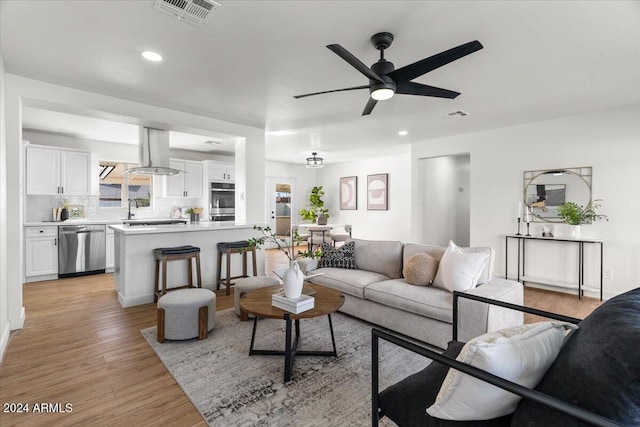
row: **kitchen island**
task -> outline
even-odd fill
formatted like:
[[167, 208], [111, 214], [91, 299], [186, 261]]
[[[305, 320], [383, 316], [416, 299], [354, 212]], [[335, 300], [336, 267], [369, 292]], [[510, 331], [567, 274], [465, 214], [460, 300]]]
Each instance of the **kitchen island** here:
[[[214, 290], [217, 267], [217, 243], [244, 240], [260, 236], [259, 232], [253, 229], [253, 225], [223, 225], [211, 222], [197, 222], [192, 224], [139, 226], [117, 225], [108, 225], [115, 233], [115, 284], [119, 302], [124, 308], [153, 302], [155, 286], [155, 260], [152, 249], [190, 245], [201, 248], [201, 264], [203, 287]], [[181, 286], [187, 283], [187, 261], [174, 261], [168, 263], [167, 274], [167, 287]], [[239, 275], [242, 270], [242, 256], [232, 256], [232, 275]], [[264, 275], [264, 252], [258, 249], [256, 253], [258, 270], [256, 275]], [[252, 273], [249, 261], [248, 275]], [[224, 265], [222, 274], [225, 275]], [[249, 260], [252, 254], [248, 254]]]

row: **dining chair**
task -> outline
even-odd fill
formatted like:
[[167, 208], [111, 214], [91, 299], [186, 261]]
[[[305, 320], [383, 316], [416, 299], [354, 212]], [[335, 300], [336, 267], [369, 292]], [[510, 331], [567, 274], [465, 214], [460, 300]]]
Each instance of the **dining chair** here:
[[333, 230], [329, 235], [333, 242], [334, 248], [337, 242], [341, 242], [344, 243], [347, 239], [351, 238], [352, 232], [352, 226], [347, 224], [337, 229], [338, 232], [334, 233]]

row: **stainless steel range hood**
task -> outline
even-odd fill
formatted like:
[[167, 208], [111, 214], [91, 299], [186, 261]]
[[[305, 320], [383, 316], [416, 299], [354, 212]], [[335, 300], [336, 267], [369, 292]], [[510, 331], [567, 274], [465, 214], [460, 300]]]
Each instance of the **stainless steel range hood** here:
[[139, 132], [139, 158], [140, 166], [128, 169], [123, 172], [128, 173], [149, 174], [156, 175], [174, 175], [183, 172], [177, 169], [171, 168], [169, 162], [169, 131], [144, 127], [140, 127]]

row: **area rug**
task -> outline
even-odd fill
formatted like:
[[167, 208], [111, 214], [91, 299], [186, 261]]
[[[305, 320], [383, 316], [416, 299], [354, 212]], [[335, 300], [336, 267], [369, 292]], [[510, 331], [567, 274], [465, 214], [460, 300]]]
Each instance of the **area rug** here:
[[[298, 357], [295, 361], [291, 381], [283, 383], [284, 356], [248, 356], [253, 321], [241, 322], [232, 309], [216, 313], [216, 326], [206, 340], [166, 341], [162, 345], [156, 341], [156, 327], [140, 331], [210, 426], [371, 426], [371, 325], [340, 313], [332, 314], [338, 357]], [[380, 353], [381, 366], [380, 377], [381, 389], [425, 367], [429, 360], [386, 342], [381, 342]], [[331, 350], [331, 343], [327, 315], [319, 318], [301, 320], [301, 335], [300, 350]], [[262, 319], [258, 322], [255, 349], [284, 349], [284, 320]], [[382, 425], [395, 425], [384, 418]]]

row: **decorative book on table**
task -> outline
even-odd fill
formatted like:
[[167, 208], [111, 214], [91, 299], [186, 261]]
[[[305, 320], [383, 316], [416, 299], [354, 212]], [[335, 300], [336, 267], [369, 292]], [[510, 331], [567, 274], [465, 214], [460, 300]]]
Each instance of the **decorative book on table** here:
[[272, 294], [272, 306], [297, 314], [314, 308], [315, 298], [311, 296], [302, 294], [299, 298], [292, 299], [287, 297], [282, 293], [278, 294]]

